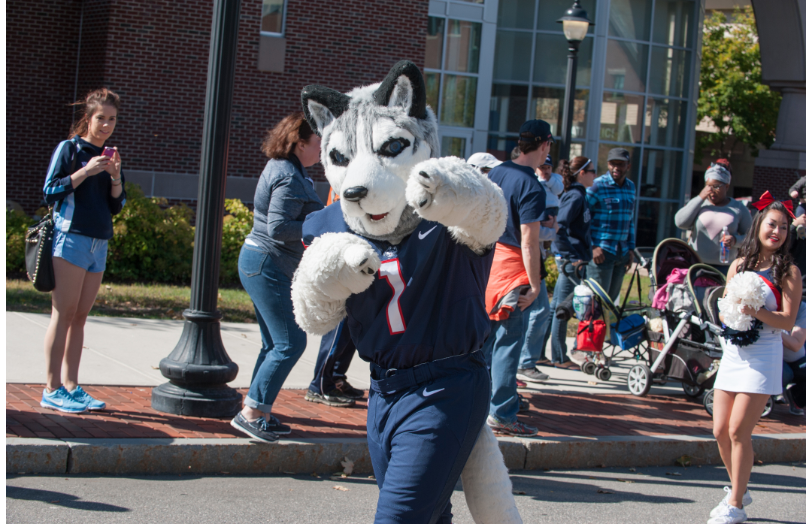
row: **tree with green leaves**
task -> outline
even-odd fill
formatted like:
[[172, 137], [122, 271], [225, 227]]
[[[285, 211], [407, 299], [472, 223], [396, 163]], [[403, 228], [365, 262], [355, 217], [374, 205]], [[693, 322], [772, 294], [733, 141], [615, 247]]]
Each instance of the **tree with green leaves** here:
[[757, 30], [753, 10], [749, 7], [736, 9], [729, 24], [724, 13], [716, 12], [704, 19], [704, 27], [698, 111], [698, 122], [709, 119], [718, 130], [714, 133], [699, 133], [697, 140], [697, 155], [706, 154], [729, 158], [738, 141], [750, 147], [753, 156], [757, 156], [759, 147], [769, 148], [773, 144], [781, 96], [762, 83], [762, 72]]

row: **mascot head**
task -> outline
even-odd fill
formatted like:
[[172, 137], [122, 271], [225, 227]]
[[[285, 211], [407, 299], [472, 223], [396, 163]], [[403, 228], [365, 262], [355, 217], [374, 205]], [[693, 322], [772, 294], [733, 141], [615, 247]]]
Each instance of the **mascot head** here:
[[355, 89], [346, 94], [318, 85], [306, 86], [301, 93], [305, 117], [313, 129], [322, 139], [321, 160], [329, 183], [339, 195], [345, 220], [355, 232], [368, 237], [397, 243], [415, 229], [420, 219], [408, 205], [405, 196], [407, 181], [415, 164], [440, 155], [435, 114], [427, 105], [424, 79], [418, 68], [411, 62], [401, 61], [396, 64], [381, 83]]

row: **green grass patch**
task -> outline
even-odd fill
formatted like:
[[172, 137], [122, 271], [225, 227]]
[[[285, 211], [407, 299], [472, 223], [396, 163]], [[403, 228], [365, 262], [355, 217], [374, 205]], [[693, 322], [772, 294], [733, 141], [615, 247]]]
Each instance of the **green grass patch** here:
[[[90, 313], [91, 316], [103, 316], [183, 320], [182, 311], [190, 306], [190, 287], [156, 284], [129, 284], [103, 283], [99, 292], [95, 304]], [[36, 291], [27, 280], [6, 279], [7, 311], [13, 311], [51, 314], [51, 294]], [[223, 321], [252, 323], [256, 322], [252, 301], [243, 289], [219, 289], [218, 308], [223, 313]]]

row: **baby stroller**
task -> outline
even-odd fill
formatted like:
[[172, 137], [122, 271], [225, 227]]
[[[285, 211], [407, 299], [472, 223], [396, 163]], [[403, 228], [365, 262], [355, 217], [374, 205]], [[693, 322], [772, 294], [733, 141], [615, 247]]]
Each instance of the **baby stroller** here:
[[[723, 294], [725, 282], [725, 276], [713, 267], [701, 263], [699, 256], [682, 240], [673, 238], [662, 241], [654, 251], [650, 281], [650, 293], [653, 297], [653, 306], [648, 313], [662, 320], [662, 332], [648, 330], [649, 347], [647, 362], [640, 362], [631, 367], [628, 374], [628, 388], [633, 395], [644, 396], [648, 393], [653, 383], [664, 384], [669, 380], [681, 381], [685, 395], [694, 399], [713, 386], [723, 348], [721, 323], [718, 316], [717, 301]], [[667, 301], [663, 304], [658, 295], [658, 283], [665, 287]], [[703, 402], [710, 414], [707, 396]], [[685, 276], [682, 282], [678, 282], [684, 272]]]
[[[567, 261], [561, 270], [578, 288], [558, 306], [555, 314], [559, 320], [568, 320], [575, 315], [580, 322], [577, 337], [578, 345], [576, 350], [586, 353], [585, 361], [581, 365], [581, 371], [605, 381], [610, 379], [612, 375], [610, 368], [611, 362], [616, 358], [641, 358], [641, 345], [645, 340], [645, 318], [641, 313], [648, 307], [639, 300], [642, 295], [639, 271], [637, 267], [632, 274], [625, 296], [620, 306], [612, 300], [602, 286], [594, 279], [583, 279], [580, 272], [586, 263], [577, 265], [572, 276], [568, 269]], [[616, 321], [611, 324], [610, 341], [605, 341], [606, 326], [604, 320], [599, 320], [604, 310], [610, 311]], [[636, 280], [639, 299], [638, 303], [628, 303], [628, 297]], [[645, 268], [649, 265], [648, 261], [636, 253], [640, 265]], [[590, 297], [590, 306], [585, 305], [585, 297]], [[580, 345], [580, 340], [587, 342]]]

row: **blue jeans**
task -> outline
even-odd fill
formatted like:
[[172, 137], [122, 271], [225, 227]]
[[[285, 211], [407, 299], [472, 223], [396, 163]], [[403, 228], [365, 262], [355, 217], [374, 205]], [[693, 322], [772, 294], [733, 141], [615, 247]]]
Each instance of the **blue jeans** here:
[[531, 309], [537, 307], [537, 298], [524, 312], [517, 305], [507, 319], [491, 322], [491, 331], [482, 348], [485, 359], [489, 364], [492, 384], [492, 390], [489, 414], [493, 416], [500, 421], [510, 423], [515, 421], [519, 406], [517, 394], [516, 375], [523, 345], [525, 321], [529, 318]]
[[550, 308], [547, 290], [545, 280], [541, 280], [541, 286], [539, 295], [528, 309], [528, 316], [524, 316], [524, 332], [523, 341], [518, 369], [531, 369], [535, 367], [538, 360], [542, 359], [549, 329], [551, 320]]
[[566, 338], [568, 321], [558, 320], [555, 315], [558, 305], [574, 292], [575, 284], [570, 278], [566, 277], [564, 273], [560, 272], [555, 287], [550, 309], [551, 325], [551, 359], [554, 364], [563, 363], [568, 360]]
[[262, 346], [254, 369], [250, 388], [244, 402], [246, 406], [269, 413], [282, 385], [292, 369], [305, 350], [307, 342], [306, 334], [297, 324], [294, 317], [291, 296], [291, 280], [274, 264], [271, 256], [257, 247], [244, 245], [241, 250], [238, 263], [239, 274], [242, 285], [252, 299], [261, 334]]
[[586, 278], [596, 280], [608, 294], [611, 300], [615, 303], [620, 292], [623, 280], [627, 270], [626, 266], [629, 261], [629, 253], [619, 256], [613, 254], [604, 250], [605, 260], [600, 264], [591, 261], [586, 269], [587, 274]]

